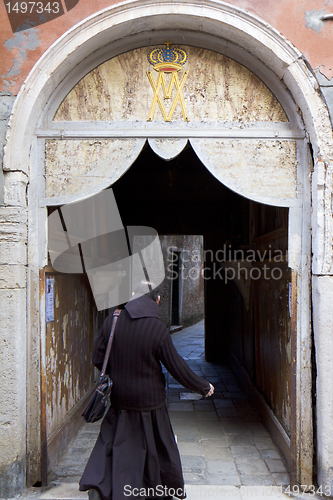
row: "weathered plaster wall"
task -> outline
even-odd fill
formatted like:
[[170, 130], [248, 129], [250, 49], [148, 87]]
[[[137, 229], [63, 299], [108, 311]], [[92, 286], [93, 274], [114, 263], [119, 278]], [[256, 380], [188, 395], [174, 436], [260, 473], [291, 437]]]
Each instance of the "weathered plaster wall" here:
[[[332, 53], [331, 49], [333, 41], [333, 21], [320, 21], [320, 15], [333, 13], [333, 0], [328, 0], [323, 4], [322, 0], [305, 0], [300, 3], [298, 0], [282, 0], [278, 2], [274, 0], [229, 0], [229, 4], [244, 9], [267, 22], [294, 44], [305, 56], [313, 68], [319, 70], [327, 79], [331, 79], [333, 75]], [[49, 22], [27, 30], [13, 33], [11, 27], [4, 4], [0, 3], [0, 14], [3, 21], [0, 37], [0, 44], [2, 55], [0, 66], [1, 82], [1, 90], [9, 92], [16, 95], [25, 78], [35, 63], [50, 45], [66, 31], [82, 20], [96, 12], [117, 3], [111, 0], [101, 0], [97, 3], [86, 0], [80, 0], [73, 9]]]
[[319, 431], [317, 437], [318, 484], [332, 484], [333, 480], [332, 459], [333, 437], [332, 430], [333, 408], [331, 402], [331, 398], [327, 396], [333, 392], [333, 380], [329, 373], [328, 368], [332, 365], [333, 345], [333, 317], [332, 313], [333, 293], [333, 278], [329, 276], [314, 276], [312, 281], [313, 291], [313, 295], [316, 306], [313, 311], [314, 329], [314, 337], [316, 348], [317, 386], [317, 424]]
[[26, 438], [26, 362], [26, 291], [27, 237], [26, 176], [19, 172], [7, 172], [5, 176], [5, 193], [4, 206], [0, 207], [0, 355], [0, 364], [1, 368], [0, 381], [0, 441], [7, 444], [0, 449], [0, 488], [1, 496], [5, 497], [20, 493], [25, 484]]
[[47, 403], [46, 422], [47, 439], [60, 426], [69, 412], [89, 390], [92, 383], [93, 370], [91, 364], [93, 325], [93, 301], [88, 283], [81, 275], [46, 274], [47, 278], [53, 277], [54, 281], [54, 306], [55, 314], [54, 321], [47, 322], [46, 353], [46, 366], [47, 386], [46, 405]]
[[[333, 13], [333, 0], [328, 0], [324, 3], [320, 0], [281, 0], [277, 2], [273, 0], [229, 0], [228, 4], [241, 8], [260, 18], [275, 28], [298, 48], [305, 56], [313, 68], [319, 71], [328, 79], [333, 78], [333, 69], [331, 48], [333, 41], [333, 21], [320, 21], [321, 15]], [[80, 0], [74, 8], [65, 14], [39, 26], [13, 33], [7, 14], [4, 3], [0, 3], [0, 14], [2, 21], [2, 29], [0, 35], [0, 44], [2, 56], [0, 66], [1, 77], [0, 82], [2, 92], [6, 91], [16, 95], [28, 73], [47, 48], [65, 32], [77, 23], [98, 11], [118, 3], [111, 0], [101, 0], [97, 3], [86, 0]]]
[[277, 206], [282, 199], [291, 199], [296, 198], [296, 169], [297, 163], [295, 141], [289, 141], [223, 140], [209, 139], [192, 139], [191, 143], [197, 155], [215, 177], [231, 189], [253, 199], [267, 200], [271, 203], [275, 198]]
[[[26, 449], [25, 442], [26, 414], [25, 388], [26, 382], [26, 346], [25, 342], [26, 320], [26, 288], [27, 277], [26, 273], [27, 255], [27, 219], [26, 196], [27, 176], [21, 172], [3, 172], [1, 168], [0, 177], [0, 251], [0, 323], [0, 363], [1, 369], [0, 382], [0, 441], [6, 443], [6, 448], [2, 447], [0, 451], [0, 492], [3, 497], [21, 492], [25, 482], [25, 473]], [[0, 100], [0, 164], [2, 164], [6, 130], [15, 98], [11, 95], [1, 95]]]
[[[166, 277], [160, 287], [162, 300], [160, 306], [160, 318], [169, 328], [171, 325], [171, 301], [172, 285], [178, 277], [179, 278], [180, 292], [180, 323], [184, 328], [196, 323], [204, 317], [204, 280], [201, 271], [203, 264], [203, 245], [202, 236], [196, 235], [165, 235], [160, 237], [161, 244], [165, 266], [165, 271]], [[177, 274], [173, 267], [174, 259], [178, 258], [174, 252], [179, 252], [179, 266]]]
[[100, 185], [107, 178], [110, 184], [120, 176], [133, 162], [140, 152], [143, 142], [135, 139], [121, 140], [68, 140], [64, 141], [52, 140], [46, 142], [46, 161], [45, 159], [46, 195], [48, 198], [80, 194], [87, 187], [87, 180], [90, 187]]
[[[320, 88], [325, 100], [329, 111], [332, 124], [333, 124], [333, 77], [330, 79], [326, 78], [320, 71], [316, 71], [316, 77], [317, 77]], [[333, 61], [332, 64], [333, 66]]]
[[[14, 96], [10, 95], [4, 95], [0, 97], [0, 165], [2, 165], [3, 155], [5, 142], [5, 138], [7, 130], [8, 123], [11, 112], [15, 98]], [[4, 201], [3, 196], [4, 198], [4, 176], [2, 168], [0, 170], [0, 205], [2, 205]]]

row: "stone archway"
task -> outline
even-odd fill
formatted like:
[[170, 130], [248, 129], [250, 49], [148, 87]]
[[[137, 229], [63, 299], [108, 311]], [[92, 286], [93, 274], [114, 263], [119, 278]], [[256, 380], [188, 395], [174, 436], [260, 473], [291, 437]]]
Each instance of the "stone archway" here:
[[[30, 483], [40, 474], [40, 434], [43, 430], [39, 409], [40, 401], [37, 388], [40, 384], [40, 363], [43, 359], [43, 308], [43, 295], [40, 303], [38, 288], [40, 269], [44, 267], [46, 257], [45, 208], [46, 202], [43, 198], [44, 188], [42, 184], [43, 167], [40, 158], [44, 152], [37, 143], [52, 136], [52, 130], [48, 130], [47, 118], [77, 81], [91, 68], [115, 55], [144, 45], [163, 42], [172, 36], [175, 43], [186, 43], [223, 53], [250, 67], [275, 93], [289, 117], [292, 131], [297, 132], [292, 137], [302, 141], [301, 125], [292, 100], [279, 79], [283, 81], [301, 110], [314, 152], [314, 170], [313, 183], [315, 194], [313, 225], [317, 227], [313, 242], [315, 274], [331, 273], [331, 246], [323, 244], [333, 232], [328, 202], [331, 195], [330, 189], [323, 190], [320, 200], [316, 188], [327, 174], [331, 160], [331, 132], [327, 110], [316, 92], [314, 79], [298, 52], [271, 28], [240, 10], [224, 4], [209, 2], [204, 6], [196, 1], [170, 4], [162, 2], [143, 5], [133, 2], [110, 8], [91, 17], [67, 33], [51, 47], [31, 72], [16, 101], [12, 114], [4, 163], [8, 175], [21, 170], [29, 177], [29, 217], [28, 234], [29, 248], [38, 250], [29, 252], [28, 324], [21, 327], [23, 344], [27, 338], [29, 366], [22, 364], [17, 386], [22, 388], [28, 371], [29, 431], [27, 440], [29, 457]], [[290, 225], [290, 237], [295, 245], [295, 251], [290, 257], [294, 273], [294, 284], [298, 298], [295, 331], [299, 332], [295, 346], [295, 390], [296, 394], [294, 456], [294, 481], [309, 484], [312, 459], [312, 415], [308, 410], [311, 398], [310, 343], [308, 282], [310, 246], [309, 239], [309, 215], [310, 199], [308, 189], [302, 204], [295, 207], [295, 221], [303, 221], [302, 229], [308, 236], [304, 239], [297, 228]], [[151, 132], [138, 129], [133, 137], [150, 138]], [[159, 131], [155, 138], [175, 137], [175, 132]], [[25, 415], [24, 391], [16, 396], [21, 402], [21, 412]], [[74, 137], [73, 130], [62, 130], [61, 135], [69, 140]], [[306, 147], [300, 155], [305, 165], [309, 164]], [[308, 172], [304, 171], [299, 178], [300, 184], [307, 183]], [[319, 438], [325, 434], [325, 421], [319, 431]], [[241, 46], [248, 46], [254, 56], [250, 56]], [[17, 429], [18, 434], [24, 439], [25, 432]], [[322, 482], [331, 480], [323, 473]], [[328, 207], [322, 212], [320, 207], [326, 203]], [[124, 37], [127, 28], [130, 35]], [[41, 341], [41, 356], [38, 350]], [[16, 147], [19, 139], [21, 148]], [[317, 279], [316, 286], [321, 288]], [[91, 131], [86, 135], [91, 138]]]
[[[46, 128], [36, 130], [45, 154], [45, 205], [52, 206], [81, 200], [112, 184], [124, 174], [138, 156], [147, 138], [152, 149], [165, 160], [176, 157], [189, 142], [207, 169], [222, 183], [236, 192], [252, 200], [290, 208], [290, 225], [293, 236], [299, 235], [299, 242], [309, 239], [302, 229], [303, 219], [302, 210], [303, 200], [310, 188], [299, 179], [307, 169], [304, 146], [304, 134], [296, 114], [289, 109], [289, 117], [272, 92], [254, 74], [234, 60], [215, 52], [186, 45], [178, 45], [187, 56], [186, 73], [180, 73], [179, 80], [172, 73], [167, 77], [159, 73], [160, 92], [152, 74], [148, 72], [149, 82], [145, 71], [148, 67], [147, 55], [153, 50], [169, 50], [141, 47], [114, 57], [99, 65], [83, 77], [57, 105], [50, 106], [45, 122]], [[181, 88], [183, 103], [176, 91], [168, 97], [175, 102], [171, 123], [167, 117], [161, 95], [174, 81], [182, 81], [188, 74], [187, 85]], [[296, 255], [303, 252], [291, 237], [288, 265], [297, 272]], [[294, 420], [289, 429], [292, 435], [291, 442], [295, 443]], [[290, 439], [284, 435], [284, 439], [288, 444], [287, 458], [290, 462]], [[300, 273], [301, 280], [306, 280], [307, 273], [304, 268]], [[53, 429], [56, 424], [46, 419], [47, 427]], [[312, 430], [310, 421], [308, 431], [310, 444]], [[47, 364], [51, 354], [46, 351]], [[297, 311], [293, 310], [293, 318], [297, 317]], [[298, 287], [294, 282], [294, 294]]]

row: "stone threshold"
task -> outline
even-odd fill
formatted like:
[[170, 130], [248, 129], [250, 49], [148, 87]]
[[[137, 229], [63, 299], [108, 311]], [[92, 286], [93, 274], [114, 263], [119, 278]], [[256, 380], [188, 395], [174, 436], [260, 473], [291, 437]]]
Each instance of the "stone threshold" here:
[[[216, 500], [221, 498], [239, 500], [253, 500], [257, 499], [266, 500], [286, 500], [289, 498], [308, 500], [313, 499], [319, 499], [319, 497], [307, 494], [290, 496], [285, 494], [281, 486], [245, 486], [223, 485], [186, 485], [187, 500], [205, 500], [209, 499]], [[20, 500], [84, 500], [88, 499], [88, 492], [79, 492], [77, 483], [68, 483], [58, 485], [40, 494], [29, 495], [20, 497]]]

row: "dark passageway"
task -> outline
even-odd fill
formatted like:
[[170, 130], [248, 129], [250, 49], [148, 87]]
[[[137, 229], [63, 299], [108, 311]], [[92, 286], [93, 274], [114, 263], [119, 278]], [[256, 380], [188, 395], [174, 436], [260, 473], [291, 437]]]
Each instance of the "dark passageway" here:
[[[170, 161], [165, 161], [156, 155], [147, 145], [140, 156], [127, 172], [112, 186], [118, 205], [125, 226], [144, 225], [152, 227], [161, 235], [202, 235], [207, 255], [211, 252], [215, 253], [227, 243], [233, 245], [233, 249], [248, 244], [249, 220], [249, 201], [231, 191], [217, 180], [205, 167], [189, 145], [179, 156]], [[228, 348], [227, 346], [228, 338], [220, 318], [216, 319], [214, 312], [221, 309], [221, 302], [219, 296], [221, 292], [221, 272], [216, 279], [205, 280], [206, 323], [206, 353], [207, 359], [218, 361], [227, 357]]]
[[290, 311], [291, 277], [287, 262], [288, 240], [288, 208], [260, 204], [233, 192], [216, 179], [200, 161], [191, 147], [187, 146], [174, 160], [166, 161], [158, 157], [147, 144], [139, 157], [127, 172], [112, 186], [117, 200], [124, 225], [145, 225], [153, 227], [161, 235], [203, 235], [204, 255], [201, 272], [204, 278], [205, 324], [205, 357], [206, 361], [230, 364], [245, 389], [251, 393], [254, 401], [262, 406], [261, 411], [264, 418], [273, 419], [268, 425], [288, 462], [290, 455], [289, 445], [291, 408], [290, 399]]
[[[200, 161], [189, 145], [178, 157], [170, 161], [161, 160], [147, 144], [139, 157], [125, 174], [112, 186], [124, 226], [148, 226], [153, 228], [161, 235], [191, 236], [203, 244], [203, 257], [200, 270], [204, 289], [201, 300], [204, 305], [204, 320], [201, 324], [201, 342], [205, 343], [196, 369], [209, 371], [210, 366], [223, 390], [218, 391], [223, 402], [221, 407], [208, 402], [201, 409], [200, 404], [190, 403], [191, 409], [188, 418], [193, 417], [196, 410], [200, 418], [208, 417], [208, 409], [213, 410], [211, 419], [232, 418], [224, 415], [232, 410], [243, 428], [242, 405], [251, 406], [248, 402], [235, 403], [240, 393], [233, 398], [224, 396], [223, 392], [230, 393], [222, 376], [230, 377], [235, 388], [237, 383], [250, 395], [252, 403], [260, 403], [260, 416], [265, 418], [270, 415], [269, 429], [275, 443], [285, 445], [282, 451], [287, 461], [290, 455], [287, 442], [290, 429], [290, 338], [289, 295], [290, 272], [287, 266], [286, 254], [288, 246], [288, 209], [263, 205], [250, 200], [230, 190], [215, 178]], [[174, 302], [171, 323], [177, 324], [182, 307], [177, 290], [177, 281], [173, 286], [174, 295], [168, 298]], [[169, 380], [170, 403], [176, 403], [175, 398], [179, 397]], [[177, 347], [186, 349], [188, 339], [183, 342], [179, 331], [179, 341]], [[103, 314], [95, 315], [95, 333]], [[74, 282], [68, 286], [68, 293], [76, 294]], [[183, 452], [187, 456], [192, 445], [183, 444]], [[53, 275], [51, 269], [50, 276], [54, 277], [56, 290], [61, 276]], [[174, 422], [182, 418], [179, 410], [175, 410]], [[174, 251], [179, 253], [177, 265], [180, 265], [181, 247]], [[282, 428], [285, 435], [282, 442], [278, 434]], [[266, 431], [260, 426], [260, 432], [267, 437]], [[235, 426], [232, 432], [243, 434]], [[223, 369], [220, 373], [216, 367], [223, 365]], [[276, 277], [265, 278], [274, 272]], [[256, 422], [260, 422], [260, 418], [255, 416]], [[240, 484], [236, 480], [230, 484]], [[217, 450], [211, 454], [216, 457]]]

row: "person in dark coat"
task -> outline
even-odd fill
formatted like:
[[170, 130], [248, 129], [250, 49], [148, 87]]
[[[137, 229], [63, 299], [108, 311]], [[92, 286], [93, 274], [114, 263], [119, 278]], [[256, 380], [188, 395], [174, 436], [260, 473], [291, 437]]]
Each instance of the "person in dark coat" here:
[[[113, 381], [111, 397], [111, 405], [101, 424], [100, 433], [80, 481], [79, 490], [84, 491], [89, 490], [89, 500], [110, 500], [166, 498], [186, 498], [180, 458], [166, 405], [165, 378], [162, 370], [161, 363], [178, 382], [188, 389], [206, 396], [212, 395], [215, 389], [210, 383], [193, 372], [174, 347], [169, 330], [158, 318], [159, 313], [158, 306], [160, 298], [155, 290], [146, 295], [142, 295], [138, 298], [133, 297], [125, 306], [118, 319], [115, 331], [107, 372]], [[101, 370], [112, 323], [113, 315], [109, 314], [100, 330], [93, 350], [92, 363]]]

